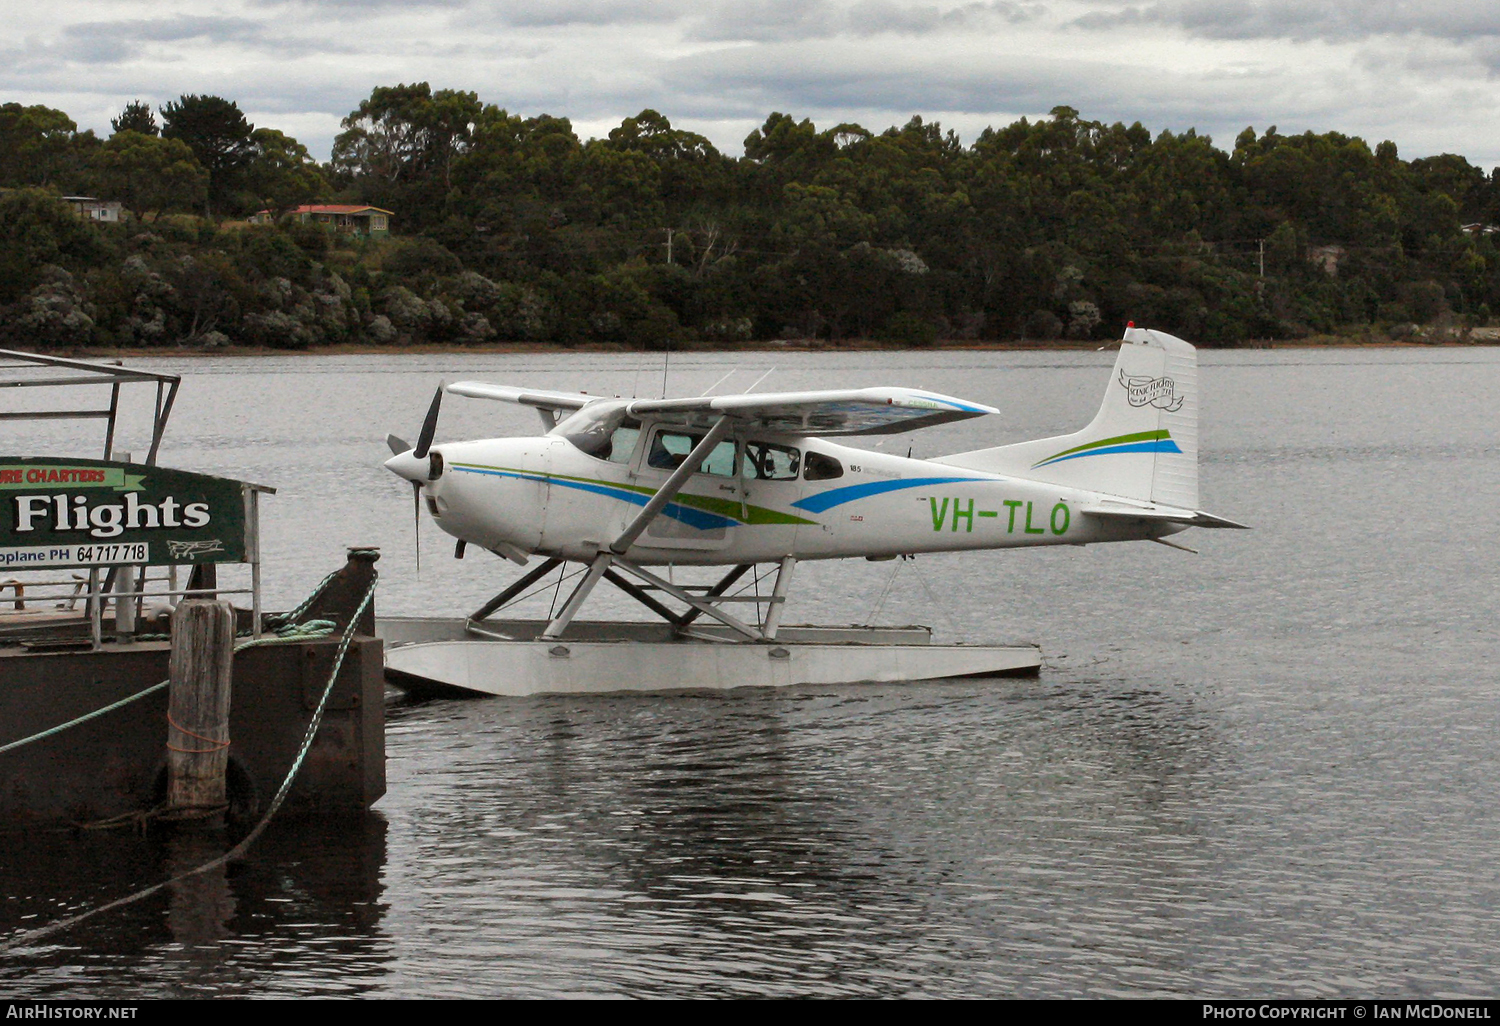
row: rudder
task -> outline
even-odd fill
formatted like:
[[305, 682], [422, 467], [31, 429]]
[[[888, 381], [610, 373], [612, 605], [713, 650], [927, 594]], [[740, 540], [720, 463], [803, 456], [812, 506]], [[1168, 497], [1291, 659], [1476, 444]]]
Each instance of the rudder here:
[[1191, 344], [1166, 333], [1133, 327], [1127, 329], [1099, 411], [1087, 427], [1072, 434], [938, 457], [933, 462], [1047, 482], [1186, 509], [1197, 509], [1198, 401], [1196, 351]]

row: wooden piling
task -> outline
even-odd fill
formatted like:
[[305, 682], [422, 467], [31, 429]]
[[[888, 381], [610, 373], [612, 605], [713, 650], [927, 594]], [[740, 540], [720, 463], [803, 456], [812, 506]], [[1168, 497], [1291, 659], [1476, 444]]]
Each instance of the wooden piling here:
[[225, 778], [228, 760], [230, 703], [235, 623], [234, 611], [227, 601], [187, 600], [179, 604], [172, 617], [168, 712], [168, 812], [184, 813], [221, 808], [227, 801]]

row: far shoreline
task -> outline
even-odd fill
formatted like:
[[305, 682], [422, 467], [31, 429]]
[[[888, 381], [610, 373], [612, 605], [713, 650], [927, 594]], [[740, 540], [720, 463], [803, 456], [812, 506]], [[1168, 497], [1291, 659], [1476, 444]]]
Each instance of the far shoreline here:
[[[1118, 340], [1059, 340], [971, 341], [948, 341], [922, 347], [866, 340], [852, 340], [833, 343], [821, 340], [797, 340], [726, 344], [688, 343], [668, 349], [637, 349], [609, 343], [591, 343], [569, 346], [552, 343], [510, 343], [475, 345], [431, 344], [382, 345], [343, 344], [295, 349], [258, 346], [73, 347], [56, 350], [23, 350], [31, 353], [83, 360], [165, 357], [241, 357], [401, 355], [488, 355], [592, 353], [596, 354], [681, 355], [713, 353], [962, 352], [1090, 352], [1114, 345]], [[1339, 336], [1315, 336], [1304, 339], [1257, 340], [1234, 346], [1197, 346], [1202, 351], [1330, 349], [1378, 349], [1495, 348], [1497, 343], [1489, 341], [1430, 340], [1350, 338]]]

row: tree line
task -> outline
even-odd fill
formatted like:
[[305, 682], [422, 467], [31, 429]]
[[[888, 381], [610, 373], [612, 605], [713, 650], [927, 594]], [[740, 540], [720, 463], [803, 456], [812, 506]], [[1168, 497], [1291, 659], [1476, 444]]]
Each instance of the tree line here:
[[[125, 107], [104, 140], [49, 107], [0, 104], [0, 335], [10, 346], [395, 344], [517, 342], [630, 346], [725, 345], [780, 338], [872, 339], [917, 346], [942, 340], [1109, 339], [1130, 319], [1212, 346], [1330, 334], [1454, 336], [1500, 312], [1500, 257], [1488, 226], [1500, 218], [1500, 168], [1489, 175], [1457, 154], [1402, 160], [1395, 144], [1337, 134], [1244, 130], [1226, 150], [1206, 136], [1086, 120], [1070, 107], [982, 132], [970, 145], [920, 116], [877, 133], [854, 123], [827, 127], [773, 112], [733, 157], [650, 109], [625, 119], [603, 139], [581, 140], [565, 117], [516, 115], [465, 92], [418, 84], [378, 87], [345, 118], [326, 164], [285, 133], [251, 125], [232, 100], [186, 95], [155, 110], [138, 100]], [[394, 238], [370, 241], [294, 220], [254, 227], [242, 219], [262, 209], [276, 216], [309, 202], [361, 203], [394, 211]], [[84, 224], [57, 197], [78, 191], [120, 201], [132, 215], [120, 226]]]

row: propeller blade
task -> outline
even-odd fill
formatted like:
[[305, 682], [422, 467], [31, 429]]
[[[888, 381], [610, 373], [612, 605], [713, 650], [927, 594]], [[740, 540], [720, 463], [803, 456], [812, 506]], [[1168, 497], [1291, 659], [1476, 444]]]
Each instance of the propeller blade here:
[[386, 440], [388, 447], [394, 455], [399, 455], [410, 450], [413, 447], [403, 439], [393, 434], [388, 434]]
[[414, 458], [421, 459], [426, 457], [433, 440], [439, 413], [443, 390], [441, 386], [435, 392], [434, 397], [423, 423], [413, 454]]
[[421, 513], [421, 483], [412, 481], [414, 501], [414, 523], [415, 563], [417, 575], [420, 576], [420, 535]]

